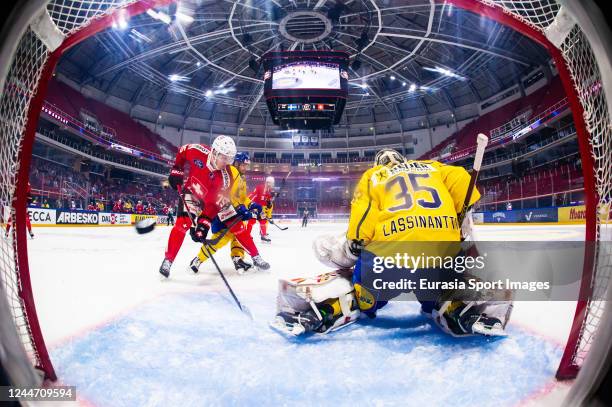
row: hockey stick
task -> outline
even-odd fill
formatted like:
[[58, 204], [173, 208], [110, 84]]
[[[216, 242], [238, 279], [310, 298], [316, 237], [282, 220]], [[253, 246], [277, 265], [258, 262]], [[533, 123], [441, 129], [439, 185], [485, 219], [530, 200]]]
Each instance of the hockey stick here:
[[459, 226], [460, 228], [467, 214], [472, 196], [473, 192], [479, 173], [481, 167], [484, 154], [487, 145], [489, 140], [487, 136], [481, 133], [477, 137], [477, 146], [474, 159], [472, 170], [470, 170], [470, 180], [463, 205], [461, 213], [457, 217]]
[[270, 222], [269, 223], [275, 226], [281, 230], [283, 230], [283, 231], [288, 229], [288, 227], [283, 227], [274, 222], [272, 219], [266, 219]]
[[[203, 246], [206, 250], [208, 256], [213, 263], [216, 269], [241, 312], [248, 316], [253, 321], [253, 316], [248, 308], [240, 302], [220, 268], [213, 256], [210, 250], [211, 242], [213, 242], [213, 245], [217, 243], [226, 234], [230, 227], [236, 224], [242, 218], [238, 217], [231, 226], [229, 225], [222, 233], [218, 238], [211, 240], [204, 240]], [[192, 225], [196, 225], [194, 219], [192, 219], [192, 215], [181, 191], [181, 186], [177, 185], [177, 190], [184, 207], [189, 215], [190, 220]]]
[[[228, 233], [228, 231], [240, 221], [243, 220], [239, 216], [223, 229], [215, 238], [210, 240], [206, 239], [202, 243], [207, 245], [214, 246], [219, 243], [224, 236]], [[178, 185], [177, 190], [182, 203], [189, 217], [192, 226], [195, 226], [196, 222], [192, 217], [192, 213], [189, 211], [188, 206], [184, 198], [180, 185]]]
[[241, 312], [248, 316], [252, 320], [254, 319], [249, 309], [243, 304], [239, 300], [230, 285], [220, 268], [212, 254], [210, 250], [209, 245], [204, 244], [204, 248], [205, 248], [208, 256], [212, 261], [214, 265], [222, 279], [229, 292], [230, 293]]

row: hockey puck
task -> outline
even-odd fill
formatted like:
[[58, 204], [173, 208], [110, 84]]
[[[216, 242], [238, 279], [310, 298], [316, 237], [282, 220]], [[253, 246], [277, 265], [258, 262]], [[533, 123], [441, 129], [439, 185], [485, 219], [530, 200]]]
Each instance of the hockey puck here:
[[156, 222], [156, 218], [146, 218], [144, 219], [139, 221], [135, 223], [135, 228], [138, 234], [145, 234], [150, 232], [155, 228]]

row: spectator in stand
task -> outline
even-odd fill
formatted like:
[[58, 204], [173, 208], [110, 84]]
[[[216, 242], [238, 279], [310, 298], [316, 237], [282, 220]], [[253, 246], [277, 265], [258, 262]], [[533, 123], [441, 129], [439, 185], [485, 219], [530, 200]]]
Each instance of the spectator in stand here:
[[132, 203], [128, 200], [126, 200], [123, 207], [124, 212], [129, 213], [133, 213], [133, 207]]
[[88, 204], [87, 209], [89, 211], [96, 211], [96, 206], [95, 206], [93, 201]]
[[142, 202], [142, 201], [139, 200], [135, 206], [135, 213], [139, 214], [143, 214], [144, 212], [144, 206]]
[[149, 215], [154, 215], [156, 214], [156, 210], [155, 209], [150, 202], [149, 202], [146, 209], [146, 213]]
[[511, 202], [507, 202], [506, 205], [506, 210], [511, 211], [512, 209], [512, 204]]
[[70, 205], [70, 209], [72, 210], [76, 210], [77, 209], [75, 200], [73, 199], [71, 199]]
[[118, 213], [124, 212], [123, 211], [123, 204], [121, 200], [122, 199], [120, 199], [116, 201], [113, 206], [113, 212]]

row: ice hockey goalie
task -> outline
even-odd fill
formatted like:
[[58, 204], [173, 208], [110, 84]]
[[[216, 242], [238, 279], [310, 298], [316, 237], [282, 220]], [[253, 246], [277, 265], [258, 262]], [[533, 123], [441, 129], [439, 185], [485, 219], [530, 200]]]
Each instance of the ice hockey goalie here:
[[[363, 253], [391, 251], [399, 244], [413, 256], [421, 252], [414, 247], [428, 247], [437, 242], [444, 248], [450, 242], [449, 249], [457, 246], [457, 250], [447, 254], [454, 256], [461, 255], [459, 243], [473, 234], [470, 222], [459, 224], [457, 214], [462, 213], [471, 177], [465, 169], [431, 161], [407, 160], [396, 150], [384, 149], [377, 153], [373, 167], [364, 173], [354, 191], [347, 232], [337, 236], [322, 236], [314, 241], [315, 256], [325, 265], [342, 270], [311, 278], [281, 281], [274, 327], [294, 335], [309, 332], [330, 332], [355, 321], [362, 314], [372, 317], [392, 299], [396, 298], [395, 293], [390, 296], [383, 296], [367, 284], [364, 278], [368, 272]], [[408, 289], [397, 294], [413, 293], [421, 305], [421, 312], [432, 318], [441, 329], [454, 336], [481, 335], [502, 336], [512, 308], [511, 293], [497, 297], [488, 297], [475, 293], [440, 288], [426, 293], [422, 290]], [[481, 197], [475, 187], [467, 203], [469, 208]], [[441, 268], [424, 269], [429, 275], [443, 276]]]
[[[320, 261], [326, 265], [343, 264], [345, 268], [311, 277], [279, 281], [276, 316], [271, 325], [275, 329], [289, 335], [301, 335], [308, 332], [327, 333], [344, 327], [356, 321], [362, 313], [372, 318], [376, 316], [376, 311], [384, 307], [387, 302], [377, 302], [368, 289], [355, 282], [353, 269], [348, 267], [352, 260], [345, 254], [337, 251], [345, 245], [342, 236], [323, 235], [314, 242], [315, 253]], [[485, 299], [487, 293], [475, 294], [470, 298], [470, 294], [461, 293], [460, 300], [456, 299], [457, 293], [452, 291], [442, 291], [436, 301], [421, 301], [421, 313], [430, 318], [446, 333], [456, 337], [475, 335], [496, 336], [505, 336], [505, 328], [512, 310], [511, 292], [507, 292], [506, 299], [493, 301]]]

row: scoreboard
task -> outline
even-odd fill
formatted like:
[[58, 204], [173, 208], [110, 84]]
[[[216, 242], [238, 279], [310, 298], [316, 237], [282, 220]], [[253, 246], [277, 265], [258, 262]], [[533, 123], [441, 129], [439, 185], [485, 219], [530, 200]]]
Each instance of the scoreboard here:
[[285, 51], [268, 53], [263, 56], [264, 76], [264, 94], [273, 123], [279, 125], [283, 130], [300, 129], [314, 130], [329, 129], [340, 122], [348, 94], [348, 53], [333, 51]]

